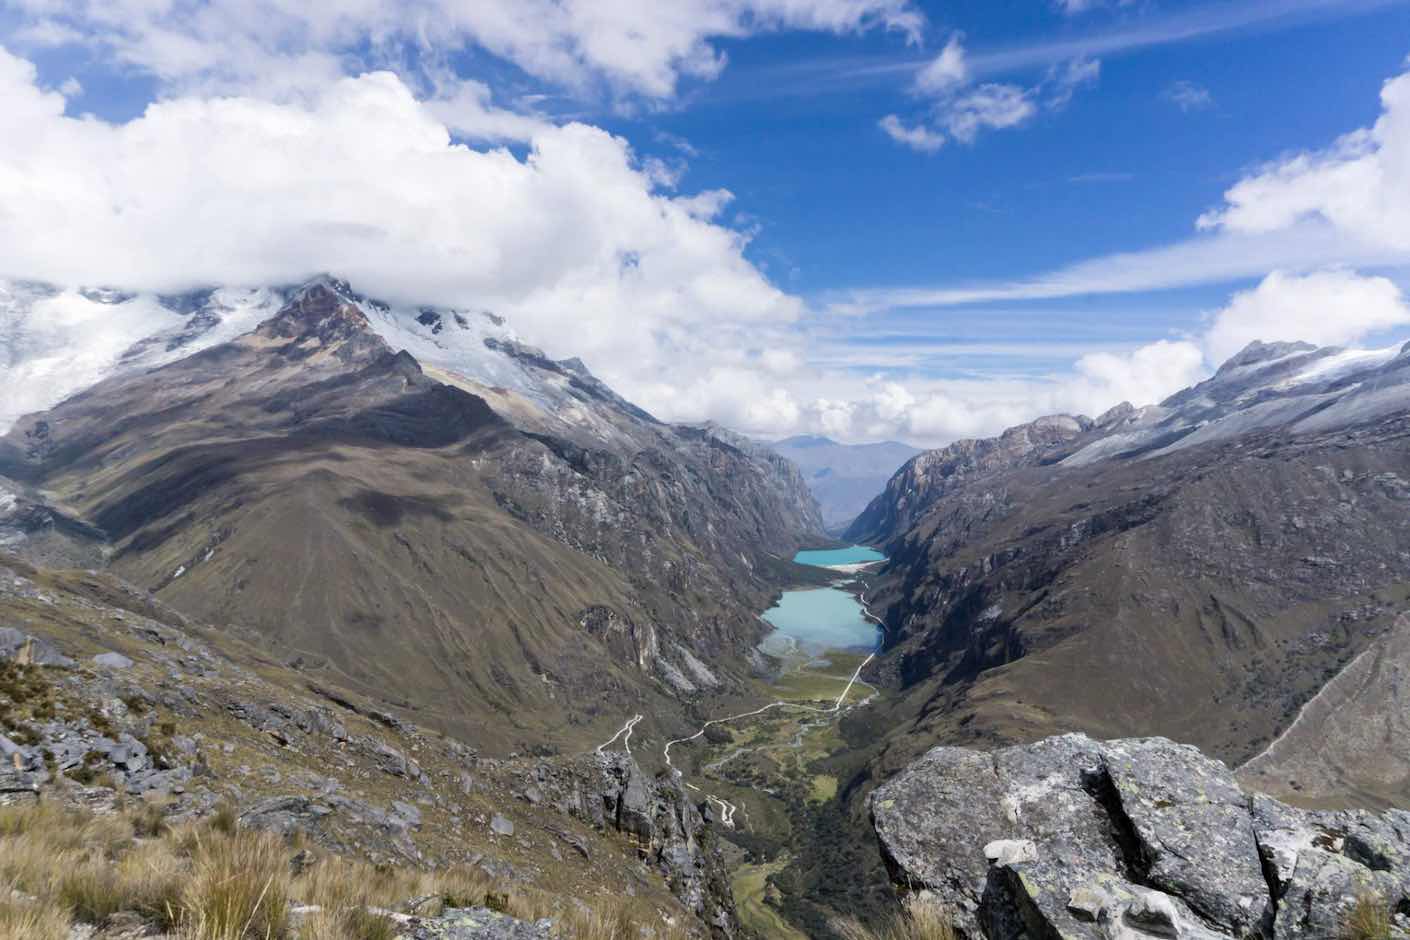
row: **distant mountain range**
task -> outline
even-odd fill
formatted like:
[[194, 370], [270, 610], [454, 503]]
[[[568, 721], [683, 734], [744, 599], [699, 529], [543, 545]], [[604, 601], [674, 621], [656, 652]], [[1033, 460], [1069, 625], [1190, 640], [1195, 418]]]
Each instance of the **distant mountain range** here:
[[820, 505], [824, 522], [832, 531], [844, 528], [879, 494], [896, 469], [921, 450], [895, 441], [856, 445], [843, 444], [822, 436], [795, 436], [768, 445], [776, 452], [792, 461], [802, 470], [808, 486]]

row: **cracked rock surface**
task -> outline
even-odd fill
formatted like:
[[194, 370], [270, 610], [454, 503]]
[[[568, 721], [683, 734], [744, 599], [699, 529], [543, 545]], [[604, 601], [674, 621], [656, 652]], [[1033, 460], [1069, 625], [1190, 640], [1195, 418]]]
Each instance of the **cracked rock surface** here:
[[1327, 938], [1341, 936], [1351, 909], [1370, 898], [1391, 913], [1391, 937], [1410, 938], [1410, 812], [1304, 811], [1242, 790], [1227, 767], [1194, 748], [1157, 737], [1099, 742], [1074, 733], [988, 753], [937, 746], [871, 797], [872, 820], [893, 879], [903, 890], [927, 893], [953, 910], [957, 927], [966, 938], [1023, 938]]

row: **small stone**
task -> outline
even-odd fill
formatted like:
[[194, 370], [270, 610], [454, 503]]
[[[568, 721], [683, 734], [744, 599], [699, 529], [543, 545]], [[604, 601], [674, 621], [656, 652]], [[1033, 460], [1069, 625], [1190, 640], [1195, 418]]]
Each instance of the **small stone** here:
[[984, 854], [990, 863], [997, 866], [1005, 867], [1026, 862], [1037, 861], [1038, 853], [1036, 845], [1030, 840], [994, 840], [984, 846]]
[[515, 829], [514, 823], [502, 815], [496, 812], [493, 816], [490, 822], [490, 828], [493, 833], [503, 836], [513, 836]]
[[1126, 921], [1147, 930], [1154, 928], [1161, 933], [1170, 936], [1178, 936], [1179, 917], [1174, 904], [1168, 896], [1153, 891], [1146, 893], [1128, 906], [1123, 916]]
[[400, 801], [394, 801], [391, 803], [394, 815], [405, 821], [412, 828], [419, 828], [422, 821], [421, 812], [416, 806]]
[[1097, 889], [1086, 886], [1081, 886], [1076, 888], [1071, 892], [1067, 907], [1079, 920], [1093, 922], [1099, 921], [1110, 900], [1106, 893]]

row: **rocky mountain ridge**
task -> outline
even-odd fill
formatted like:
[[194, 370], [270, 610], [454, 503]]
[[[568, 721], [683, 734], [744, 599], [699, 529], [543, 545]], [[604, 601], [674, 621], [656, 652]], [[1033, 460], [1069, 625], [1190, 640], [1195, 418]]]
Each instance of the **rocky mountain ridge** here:
[[[789, 569], [785, 559], [821, 525], [800, 474], [785, 461], [715, 430], [665, 425], [617, 397], [577, 362], [557, 363], [521, 343], [490, 314], [393, 307], [358, 295], [344, 282], [322, 277], [301, 288], [254, 330], [152, 369], [126, 368], [44, 413], [23, 418], [0, 443], [0, 470], [8, 490], [42, 500], [50, 519], [75, 519], [103, 536], [94, 545], [71, 539], [72, 551], [99, 550], [115, 570], [196, 618], [253, 626], [295, 658], [396, 706], [421, 709], [491, 747], [549, 740], [588, 740], [637, 709], [666, 721], [689, 698], [727, 688], [752, 666], [761, 610]], [[14, 551], [34, 544], [32, 523], [7, 525]]]
[[1302, 344], [1254, 344], [1203, 383], [1149, 409], [1119, 407], [1094, 421], [1077, 415], [1046, 418], [986, 441], [967, 441], [918, 456], [901, 470], [852, 531], [885, 548], [889, 556], [871, 601], [888, 622], [888, 649], [880, 664], [900, 694], [891, 718], [908, 732], [891, 735], [879, 767], [894, 773], [928, 743], [1012, 744], [1074, 729], [1105, 737], [1154, 734], [1187, 741], [1237, 766], [1257, 755], [1287, 730], [1311, 699], [1355, 661], [1377, 664], [1355, 683], [1342, 682], [1339, 701], [1379, 729], [1317, 741], [1303, 733], [1287, 736], [1258, 766], [1259, 788], [1296, 801], [1386, 806], [1410, 799], [1410, 751], [1373, 742], [1394, 735], [1396, 720], [1375, 704], [1399, 701], [1410, 568], [1410, 536], [1403, 505], [1410, 496], [1410, 352], [1400, 349], [1367, 352], [1312, 348]]

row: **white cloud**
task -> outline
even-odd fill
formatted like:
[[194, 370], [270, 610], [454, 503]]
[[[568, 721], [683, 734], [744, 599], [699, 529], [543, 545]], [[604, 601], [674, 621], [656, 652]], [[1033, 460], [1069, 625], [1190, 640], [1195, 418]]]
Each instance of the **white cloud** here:
[[153, 2], [149, 0], [25, 0], [19, 9], [27, 13], [16, 32], [28, 41], [59, 43], [79, 41], [102, 48], [125, 63], [151, 72], [172, 88], [275, 93], [311, 87], [344, 72], [344, 59], [370, 57], [372, 65], [404, 64], [407, 60], [428, 59], [434, 66], [457, 49], [475, 45], [511, 62], [535, 77], [580, 90], [601, 83], [613, 92], [666, 100], [674, 95], [682, 78], [713, 79], [727, 62], [714, 41], [785, 29], [854, 33], [882, 27], [918, 40], [925, 18], [906, 0], [673, 0], [669, 3], [641, 3], [634, 0], [347, 0], [311, 4], [302, 0], [212, 0], [200, 3]]
[[1028, 90], [1012, 84], [986, 83], [946, 101], [939, 109], [939, 118], [950, 135], [965, 143], [972, 143], [981, 130], [1010, 128], [1022, 124], [1037, 114], [1037, 108]]
[[934, 153], [941, 149], [947, 141], [944, 135], [922, 125], [906, 126], [897, 115], [892, 114], [884, 116], [879, 122], [879, 127], [893, 140], [923, 153]]
[[1211, 108], [1214, 103], [1212, 93], [1206, 88], [1189, 80], [1179, 80], [1168, 86], [1163, 93], [1163, 97], [1182, 111], [1187, 113]]
[[369, 293], [392, 300], [465, 304], [506, 313], [523, 333], [560, 355], [581, 355], [594, 366], [634, 384], [676, 371], [678, 355], [708, 366], [730, 350], [755, 350], [799, 315], [801, 303], [773, 286], [743, 255], [747, 237], [717, 221], [730, 196], [719, 190], [677, 198], [662, 190], [660, 172], [637, 160], [626, 142], [588, 125], [532, 125], [527, 156], [453, 144], [446, 126], [390, 72], [340, 79], [309, 100], [281, 104], [241, 97], [170, 99], [125, 125], [65, 116], [62, 96], [39, 89], [30, 63], [0, 51], [0, 214], [0, 276], [70, 285], [111, 284], [133, 289], [174, 290], [209, 284], [250, 285], [289, 283], [323, 270], [344, 274]]
[[1309, 219], [1324, 221], [1346, 236], [1402, 253], [1410, 253], [1410, 73], [1389, 80], [1381, 89], [1382, 115], [1373, 127], [1346, 135], [1326, 151], [1297, 154], [1267, 166], [1236, 184], [1225, 195], [1225, 206], [1204, 215], [1199, 223], [1202, 229], [1252, 234], [1285, 230]]
[[907, 125], [900, 116], [893, 114], [882, 117], [880, 125], [894, 141], [921, 152], [933, 153], [942, 148], [948, 137], [971, 145], [983, 131], [1018, 127], [1036, 117], [1042, 108], [1058, 112], [1069, 104], [1079, 89], [1097, 82], [1100, 74], [1100, 61], [1080, 56], [1050, 68], [1043, 80], [1030, 87], [1004, 82], [973, 83], [961, 34], [953, 34], [940, 54], [917, 72], [911, 88], [913, 94], [930, 102], [925, 121]]
[[1053, 0], [1056, 7], [1067, 16], [1075, 16], [1097, 9], [1110, 6], [1129, 6], [1136, 0]]
[[1212, 364], [1221, 363], [1255, 340], [1288, 340], [1309, 342], [1320, 346], [1353, 344], [1377, 332], [1410, 324], [1410, 309], [1396, 284], [1383, 277], [1362, 277], [1348, 271], [1326, 271], [1300, 276], [1274, 271], [1255, 288], [1235, 294], [1228, 306], [1217, 314], [1203, 341]]
[[1050, 70], [1046, 92], [1048, 107], [1058, 111], [1065, 108], [1072, 100], [1078, 91], [1087, 86], [1094, 85], [1099, 81], [1101, 70], [1100, 60], [1078, 58]]
[[914, 81], [914, 88], [919, 93], [929, 95], [937, 94], [966, 83], [969, 78], [965, 52], [960, 34], [953, 34], [939, 55], [918, 72]]

